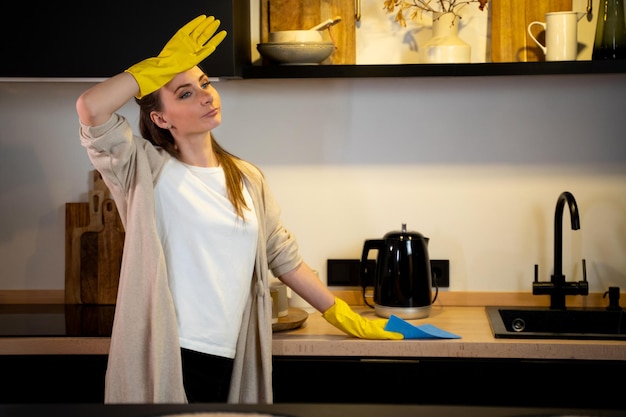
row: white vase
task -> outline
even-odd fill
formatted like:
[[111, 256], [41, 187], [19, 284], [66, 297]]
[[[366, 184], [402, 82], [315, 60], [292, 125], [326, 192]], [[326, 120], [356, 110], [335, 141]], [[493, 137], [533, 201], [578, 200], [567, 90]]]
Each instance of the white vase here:
[[432, 34], [432, 38], [422, 46], [420, 55], [422, 63], [469, 63], [471, 60], [471, 46], [467, 43], [458, 37], [458, 28], [459, 18], [455, 18], [454, 13], [449, 13], [433, 12]]

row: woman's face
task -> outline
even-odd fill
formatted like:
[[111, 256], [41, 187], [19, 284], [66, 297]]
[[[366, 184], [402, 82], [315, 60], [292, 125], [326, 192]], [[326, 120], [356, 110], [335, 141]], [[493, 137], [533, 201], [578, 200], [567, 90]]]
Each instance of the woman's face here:
[[221, 102], [219, 94], [209, 81], [207, 77], [200, 68], [196, 66], [188, 71], [178, 74], [160, 90], [162, 109], [160, 116], [174, 135], [178, 134], [183, 135], [199, 133], [205, 133], [213, 129], [221, 124]]

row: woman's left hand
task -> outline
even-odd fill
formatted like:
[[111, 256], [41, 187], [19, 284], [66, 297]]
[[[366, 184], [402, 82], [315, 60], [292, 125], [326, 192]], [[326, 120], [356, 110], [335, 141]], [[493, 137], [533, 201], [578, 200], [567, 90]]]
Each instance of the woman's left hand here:
[[383, 319], [371, 320], [364, 318], [355, 312], [341, 299], [335, 297], [335, 304], [323, 312], [323, 317], [330, 323], [347, 334], [356, 337], [366, 339], [384, 339], [399, 340], [404, 339], [403, 334], [384, 330], [388, 320]]

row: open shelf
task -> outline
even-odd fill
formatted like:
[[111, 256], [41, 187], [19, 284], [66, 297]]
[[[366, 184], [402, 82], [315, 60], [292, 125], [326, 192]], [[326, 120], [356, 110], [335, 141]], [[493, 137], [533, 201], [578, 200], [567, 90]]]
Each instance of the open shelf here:
[[316, 78], [381, 77], [411, 77], [486, 76], [527, 75], [603, 74], [618, 73], [626, 73], [626, 60], [607, 60], [603, 61], [542, 62], [516, 62], [494, 63], [454, 64], [409, 64], [387, 65], [251, 65], [242, 67], [242, 78], [246, 79], [259, 78]]

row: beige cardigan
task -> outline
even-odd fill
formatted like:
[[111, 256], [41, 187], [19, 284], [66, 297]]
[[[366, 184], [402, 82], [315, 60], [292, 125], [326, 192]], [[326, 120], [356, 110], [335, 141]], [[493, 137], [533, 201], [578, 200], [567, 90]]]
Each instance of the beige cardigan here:
[[[154, 188], [163, 167], [170, 155], [140, 137], [134, 136], [131, 127], [123, 116], [115, 115], [101, 126], [92, 127], [80, 125], [80, 138], [94, 166], [102, 175], [116, 202], [126, 233], [118, 294], [105, 382], [105, 403], [187, 403], [182, 382], [182, 372], [175, 311], [168, 284], [167, 272], [162, 246], [157, 234], [155, 217]], [[296, 240], [280, 223], [280, 210], [270, 192], [261, 172], [251, 164], [241, 161], [240, 165], [258, 217], [259, 233], [254, 271], [251, 282], [250, 296], [246, 305], [239, 335], [229, 398], [229, 403], [272, 403], [272, 352], [271, 305], [268, 283], [268, 267], [276, 277], [298, 267], [301, 261]]]

